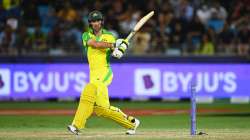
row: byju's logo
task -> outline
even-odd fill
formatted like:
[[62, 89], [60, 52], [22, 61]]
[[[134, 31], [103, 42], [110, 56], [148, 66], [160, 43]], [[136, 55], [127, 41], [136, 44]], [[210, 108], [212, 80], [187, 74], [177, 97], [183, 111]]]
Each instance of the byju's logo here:
[[153, 87], [154, 85], [153, 80], [152, 82], [152, 77], [149, 75], [147, 74], [143, 76], [144, 86], [146, 89], [149, 89]]
[[0, 69], [0, 95], [9, 95], [10, 93], [10, 71], [7, 69]]
[[137, 69], [136, 71], [135, 69], [135, 74], [134, 81], [135, 93], [138, 95], [148, 95], [146, 96], [159, 95], [160, 93], [161, 77], [160, 70], [156, 69]]

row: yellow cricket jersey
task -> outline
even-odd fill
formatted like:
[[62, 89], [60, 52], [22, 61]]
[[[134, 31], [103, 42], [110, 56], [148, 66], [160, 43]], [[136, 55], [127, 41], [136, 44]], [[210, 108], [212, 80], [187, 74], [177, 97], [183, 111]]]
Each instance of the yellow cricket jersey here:
[[111, 34], [113, 33], [106, 31], [108, 30], [102, 29], [102, 34], [99, 36], [95, 36], [92, 29], [87, 30], [89, 31], [83, 33], [82, 35], [83, 45], [85, 50], [86, 50], [89, 66], [90, 70], [98, 70], [105, 69], [110, 67], [110, 56], [111, 52], [110, 48], [95, 48], [91, 46], [88, 46], [87, 43], [89, 39], [93, 39], [97, 41], [101, 41], [109, 43], [115, 43], [115, 37]]

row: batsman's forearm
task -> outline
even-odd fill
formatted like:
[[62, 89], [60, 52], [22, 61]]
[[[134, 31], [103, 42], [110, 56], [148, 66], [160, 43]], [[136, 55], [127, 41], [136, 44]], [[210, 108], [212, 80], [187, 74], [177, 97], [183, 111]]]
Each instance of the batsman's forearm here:
[[114, 44], [113, 43], [101, 42], [97, 42], [96, 47], [99, 48], [114, 48]]
[[94, 40], [89, 40], [88, 43], [88, 45], [92, 46], [96, 48], [114, 48], [114, 44], [113, 43], [101, 42], [103, 41], [99, 42], [98, 42]]

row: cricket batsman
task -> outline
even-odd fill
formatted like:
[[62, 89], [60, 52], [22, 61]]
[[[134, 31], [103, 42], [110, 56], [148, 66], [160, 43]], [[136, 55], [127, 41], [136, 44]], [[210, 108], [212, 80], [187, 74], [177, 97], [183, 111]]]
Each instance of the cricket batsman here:
[[115, 39], [111, 32], [109, 32], [103, 28], [104, 20], [102, 13], [98, 11], [94, 11], [88, 14], [89, 29], [82, 34], [83, 46], [86, 51], [89, 65], [90, 75], [90, 81], [85, 87], [81, 94], [79, 104], [72, 123], [71, 125], [68, 125], [68, 129], [72, 134], [78, 135], [80, 129], [85, 128], [86, 121], [90, 117], [93, 112], [98, 116], [101, 116], [110, 119], [114, 121], [123, 127], [127, 129], [126, 134], [131, 135], [135, 134], [136, 128], [139, 126], [140, 122], [139, 120], [131, 116], [129, 116], [124, 113], [118, 108], [110, 105], [108, 91], [108, 87], [112, 81], [113, 75], [110, 64], [110, 55], [116, 58], [120, 59], [123, 55], [128, 47], [129, 43], [126, 39]]

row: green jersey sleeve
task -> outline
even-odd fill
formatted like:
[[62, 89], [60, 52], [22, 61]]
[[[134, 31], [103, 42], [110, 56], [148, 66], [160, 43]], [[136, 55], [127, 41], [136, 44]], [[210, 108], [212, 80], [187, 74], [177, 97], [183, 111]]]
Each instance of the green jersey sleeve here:
[[87, 43], [90, 38], [89, 34], [87, 33], [89, 32], [84, 32], [82, 35], [83, 46], [85, 46], [86, 48], [87, 44]]

